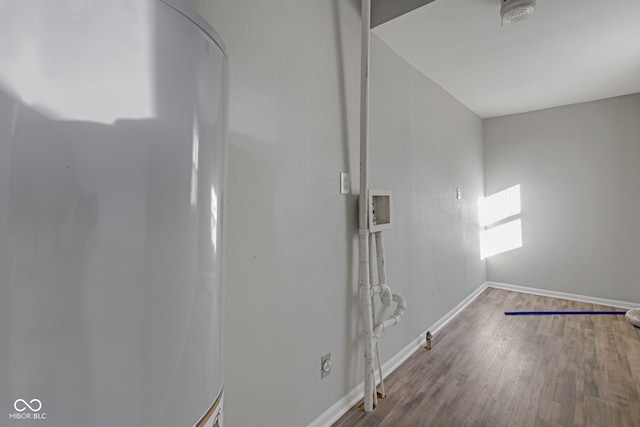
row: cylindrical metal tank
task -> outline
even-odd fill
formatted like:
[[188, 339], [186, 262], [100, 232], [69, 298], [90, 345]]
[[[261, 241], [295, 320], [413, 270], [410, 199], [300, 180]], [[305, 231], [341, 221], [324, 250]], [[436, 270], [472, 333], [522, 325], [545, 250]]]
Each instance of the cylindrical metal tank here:
[[139, 426], [192, 427], [222, 425], [223, 353], [223, 222], [225, 135], [227, 100], [227, 61], [220, 39], [206, 23], [178, 0], [0, 0], [0, 426], [90, 427]]

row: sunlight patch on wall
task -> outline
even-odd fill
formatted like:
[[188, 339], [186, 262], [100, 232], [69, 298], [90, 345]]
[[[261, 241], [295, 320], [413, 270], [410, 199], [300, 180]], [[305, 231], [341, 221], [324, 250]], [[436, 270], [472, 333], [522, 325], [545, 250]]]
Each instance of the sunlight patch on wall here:
[[520, 184], [514, 186], [484, 198], [480, 198], [479, 203], [480, 226], [485, 227], [510, 217], [521, 213], [520, 194]]
[[481, 259], [482, 259], [514, 249], [522, 247], [522, 233], [521, 220], [518, 219], [495, 227], [481, 231], [480, 235]]
[[521, 219], [517, 217], [521, 214], [520, 189], [520, 185], [517, 185], [484, 198], [479, 198], [479, 220], [480, 226], [484, 228], [480, 233], [480, 250], [482, 259], [514, 249], [522, 247], [522, 226]]

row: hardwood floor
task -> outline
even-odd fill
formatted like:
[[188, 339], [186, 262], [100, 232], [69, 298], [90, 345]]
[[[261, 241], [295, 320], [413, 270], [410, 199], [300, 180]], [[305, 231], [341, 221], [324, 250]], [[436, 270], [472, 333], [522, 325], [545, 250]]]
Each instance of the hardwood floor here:
[[369, 415], [357, 407], [351, 408], [333, 427], [386, 426], [402, 427], [419, 426], [530, 426], [534, 427], [561, 426], [640, 427], [640, 329], [634, 327], [620, 315], [576, 315], [504, 316], [504, 310], [609, 310], [613, 308], [489, 288], [437, 335], [433, 337], [431, 350], [420, 349], [384, 381], [388, 397]]

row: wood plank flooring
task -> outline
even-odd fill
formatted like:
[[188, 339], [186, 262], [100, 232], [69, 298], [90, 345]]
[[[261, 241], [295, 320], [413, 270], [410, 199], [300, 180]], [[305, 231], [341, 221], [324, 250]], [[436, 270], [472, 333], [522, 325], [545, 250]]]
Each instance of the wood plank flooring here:
[[577, 315], [505, 316], [503, 311], [522, 310], [610, 310], [614, 308], [489, 288], [433, 338], [431, 351], [420, 349], [384, 381], [388, 397], [369, 415], [356, 406], [335, 423], [333, 427], [390, 426], [398, 427], [425, 426], [527, 426], [536, 427], [557, 426], [640, 427], [640, 329], [634, 327], [620, 315]]

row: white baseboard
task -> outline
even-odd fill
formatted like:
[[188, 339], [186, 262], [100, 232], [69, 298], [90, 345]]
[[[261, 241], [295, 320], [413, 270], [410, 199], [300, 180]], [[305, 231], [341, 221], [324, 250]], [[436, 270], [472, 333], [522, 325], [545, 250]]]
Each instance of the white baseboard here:
[[[468, 296], [460, 303], [417, 337], [384, 364], [382, 368], [384, 373], [385, 378], [389, 375], [418, 350], [424, 346], [426, 342], [426, 332], [429, 331], [435, 336], [442, 328], [454, 318], [487, 288], [486, 282]], [[363, 392], [364, 386], [362, 382], [359, 385], [325, 411], [307, 427], [329, 427], [347, 412], [350, 408], [363, 399]]]
[[364, 384], [361, 383], [342, 398], [326, 410], [317, 418], [308, 425], [308, 427], [329, 427], [341, 417], [360, 400], [363, 399], [363, 390]]
[[574, 294], [527, 287], [517, 285], [495, 282], [485, 282], [484, 287], [489, 287], [537, 295], [564, 299], [601, 305], [605, 306], [622, 308], [626, 309], [639, 308], [640, 304], [628, 302], [600, 298]]

